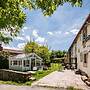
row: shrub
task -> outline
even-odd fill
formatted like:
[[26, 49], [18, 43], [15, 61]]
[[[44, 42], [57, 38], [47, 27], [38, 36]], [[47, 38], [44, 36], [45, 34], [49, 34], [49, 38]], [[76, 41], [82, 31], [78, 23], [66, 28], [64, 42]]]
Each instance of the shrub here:
[[8, 69], [9, 67], [9, 59], [8, 61], [9, 53], [7, 52], [1, 51], [0, 54], [0, 69]]

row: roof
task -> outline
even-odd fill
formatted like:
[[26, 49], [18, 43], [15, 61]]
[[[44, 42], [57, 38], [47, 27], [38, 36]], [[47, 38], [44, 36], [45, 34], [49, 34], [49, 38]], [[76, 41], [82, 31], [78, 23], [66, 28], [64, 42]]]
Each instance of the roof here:
[[3, 47], [3, 51], [9, 52], [12, 53], [22, 54], [23, 52], [23, 50], [16, 49], [4, 48]]
[[34, 56], [41, 60], [43, 59], [36, 54], [35, 53], [25, 54], [27, 53], [24, 54], [19, 54], [15, 56], [13, 56], [10, 58], [19, 59], [26, 58], [32, 56], [30, 57]]
[[68, 52], [76, 41], [79, 35], [80, 34], [84, 27], [90, 19], [90, 14], [89, 14], [83, 24], [75, 38], [72, 43], [68, 50]]

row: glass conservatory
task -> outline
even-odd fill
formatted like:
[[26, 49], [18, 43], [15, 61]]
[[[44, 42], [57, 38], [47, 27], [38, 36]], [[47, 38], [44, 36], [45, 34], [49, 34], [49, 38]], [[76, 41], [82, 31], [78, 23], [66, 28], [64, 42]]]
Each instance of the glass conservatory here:
[[32, 53], [30, 54], [21, 54], [11, 57], [9, 57], [9, 69], [14, 70], [24, 71], [28, 71], [35, 70], [42, 69], [42, 58], [35, 54], [36, 53]]

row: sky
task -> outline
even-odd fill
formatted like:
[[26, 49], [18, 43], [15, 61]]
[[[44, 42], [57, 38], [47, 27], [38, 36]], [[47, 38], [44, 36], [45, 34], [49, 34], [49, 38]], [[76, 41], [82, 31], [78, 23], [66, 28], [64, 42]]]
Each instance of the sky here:
[[49, 49], [54, 50], [68, 50], [68, 49], [70, 46], [73, 40], [77, 34], [80, 29], [86, 18], [90, 12], [90, 0], [83, 0], [83, 6], [81, 7], [73, 7], [69, 4], [67, 4], [67, 3], [62, 6], [59, 6], [55, 12], [54, 13], [54, 14], [48, 17], [45, 17], [41, 11], [42, 10], [34, 10], [30, 11], [26, 9], [26, 10], [23, 11], [25, 12], [27, 16], [26, 21], [23, 26], [24, 27], [20, 30], [20, 34], [17, 37], [12, 40], [14, 41], [9, 43], [11, 44], [7, 45], [3, 45], [5, 46], [3, 47], [12, 48], [22, 49], [27, 42], [31, 40], [33, 40], [40, 44], [41, 45], [48, 45]]

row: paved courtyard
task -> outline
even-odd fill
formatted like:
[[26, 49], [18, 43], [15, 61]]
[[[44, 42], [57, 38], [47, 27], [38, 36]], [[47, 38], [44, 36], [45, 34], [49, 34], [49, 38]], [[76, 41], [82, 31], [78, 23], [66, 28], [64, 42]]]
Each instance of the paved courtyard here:
[[55, 89], [57, 88], [51, 88], [41, 87], [37, 87], [33, 86], [35, 87], [25, 86], [21, 86], [9, 85], [0, 85], [0, 90], [66, 90], [64, 89], [57, 89], [59, 88]]
[[[32, 85], [32, 87], [28, 86], [22, 86], [8, 85], [2, 85], [4, 84], [0, 85], [0, 90], [67, 90], [63, 88], [67, 88], [68, 86], [72, 86], [76, 88], [80, 88], [84, 90], [90, 90], [90, 88], [81, 80], [81, 76], [79, 75], [75, 75], [74, 71], [68, 70], [63, 70], [65, 71], [61, 72], [56, 71], [46, 76], [38, 81], [34, 82]], [[55, 88], [52, 88], [53, 87]]]
[[32, 86], [38, 86], [47, 87], [45, 86], [50, 87], [54, 87], [63, 88], [67, 88], [69, 86], [73, 86], [73, 87], [82, 89], [86, 90], [90, 90], [90, 88], [81, 80], [81, 76], [80, 75], [76, 75], [74, 72], [74, 71], [69, 70], [65, 70], [61, 72], [56, 71], [46, 76], [38, 81], [33, 83]]

